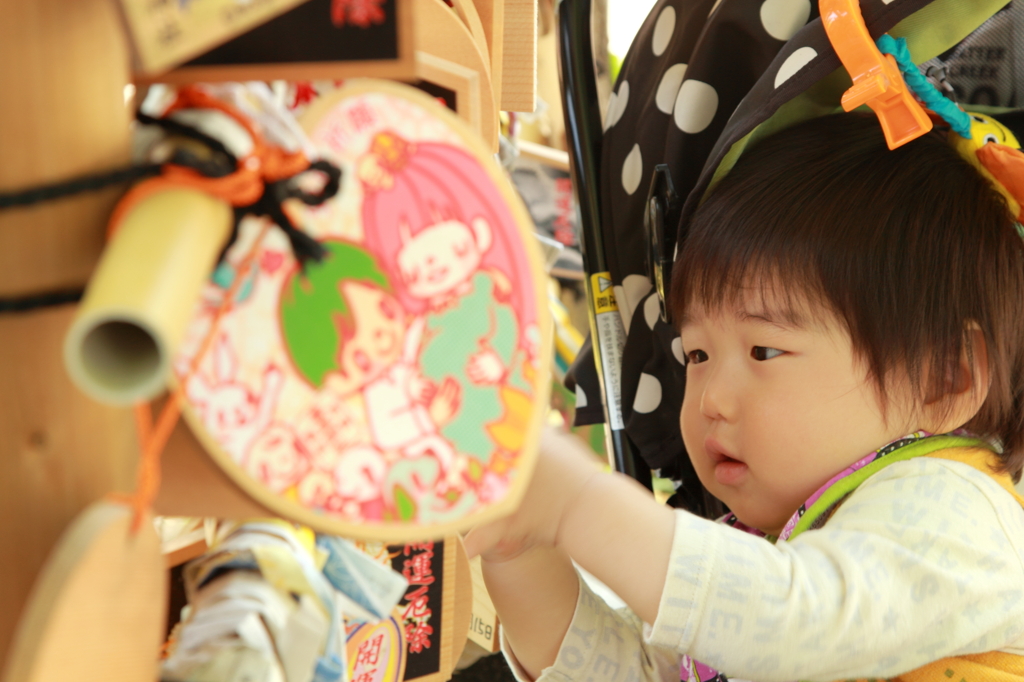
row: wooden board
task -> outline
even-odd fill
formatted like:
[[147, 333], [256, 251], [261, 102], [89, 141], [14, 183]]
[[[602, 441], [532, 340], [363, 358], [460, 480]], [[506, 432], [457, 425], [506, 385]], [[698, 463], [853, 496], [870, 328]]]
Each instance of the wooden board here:
[[[329, 258], [300, 272], [282, 235], [273, 230], [258, 246], [259, 275], [248, 293], [222, 317], [213, 348], [186, 387], [185, 419], [228, 479], [259, 505], [279, 515], [327, 532], [358, 538], [410, 541], [456, 532], [513, 510], [531, 471], [549, 387], [550, 335], [544, 308], [544, 281], [528, 215], [483, 144], [457, 117], [417, 90], [391, 82], [355, 81], [310, 106], [302, 123], [326, 157], [349, 171], [340, 195], [326, 205], [295, 218], [328, 249]], [[473, 266], [452, 280], [430, 280], [429, 292], [402, 279], [396, 258], [418, 258], [415, 248], [434, 249], [440, 226], [474, 237]], [[176, 367], [186, 366], [208, 332], [210, 306], [202, 306], [187, 335]], [[464, 371], [486, 349], [489, 362], [502, 362], [489, 379], [467, 379]], [[422, 211], [404, 242], [386, 210]], [[243, 224], [239, 242], [228, 254], [229, 268], [250, 248], [258, 230]], [[444, 418], [423, 407], [441, 395], [453, 398]], [[423, 376], [428, 393], [415, 392], [396, 373]], [[158, 501], [161, 514], [216, 515], [209, 510], [166, 508]], [[459, 219], [437, 219], [420, 201]], [[400, 398], [416, 422], [404, 422], [406, 409], [391, 409]], [[203, 300], [216, 300], [220, 291], [212, 282]], [[329, 297], [321, 313], [301, 312], [309, 305], [321, 305]], [[385, 333], [389, 343], [359, 335]], [[361, 301], [380, 297], [379, 308]]]
[[130, 536], [131, 512], [127, 506], [100, 501], [83, 512], [68, 529], [52, 553], [36, 583], [14, 641], [3, 678], [4, 682], [51, 682], [55, 680], [79, 680], [83, 682], [150, 682], [156, 677], [167, 602], [167, 578], [158, 538], [148, 515], [136, 535]]
[[[83, 396], [70, 384], [62, 365], [62, 341], [74, 309], [71, 305], [0, 316], [0, 479], [0, 665], [2, 670], [29, 594], [44, 563], [67, 526], [89, 504], [113, 490], [130, 489], [137, 451], [130, 411], [101, 406]], [[125, 87], [129, 82], [129, 48], [116, 4], [107, 0], [0, 0], [0, 91], [6, 93], [0, 106], [0, 192], [11, 192], [123, 167], [130, 163], [130, 109], [125, 106]], [[107, 219], [123, 187], [109, 189], [0, 212], [0, 297], [20, 296], [84, 286], [103, 249]]]
[[120, 0], [120, 4], [134, 49], [136, 62], [136, 72], [140, 74], [159, 74], [228, 40], [272, 18], [306, 0], [266, 0], [256, 3], [240, 3], [235, 0], [193, 0], [189, 2], [154, 2], [150, 0]]
[[537, 0], [504, 0], [504, 11], [503, 22], [504, 36], [502, 49], [503, 63], [501, 75], [501, 88], [500, 109], [510, 111], [533, 112], [536, 107], [537, 73]]
[[502, 79], [504, 31], [503, 25], [504, 17], [504, 0], [473, 0], [480, 18], [488, 48], [487, 52], [490, 65], [490, 72], [495, 102], [500, 110]]
[[472, 0], [452, 0], [452, 7], [463, 23], [469, 30], [483, 58], [485, 64], [490, 72], [489, 49], [486, 34], [478, 12]]
[[499, 123], [489, 66], [468, 28], [442, 0], [414, 0], [417, 18], [416, 29], [416, 45], [418, 50], [470, 71], [479, 74], [480, 88], [480, 123], [478, 130], [485, 142], [489, 143], [492, 153], [498, 150]]
[[448, 682], [465, 646], [471, 618], [473, 595], [473, 586], [469, 563], [463, 544], [459, 536], [447, 536], [443, 541], [408, 544], [388, 547], [392, 567], [406, 576], [410, 584], [405, 596], [396, 609], [400, 622], [405, 623], [405, 637], [407, 649], [404, 682]]
[[460, 659], [465, 648], [472, 619], [475, 589], [471, 568], [461, 537], [455, 536], [453, 540], [457, 540], [459, 550], [456, 556], [456, 584], [457, 588], [454, 597], [453, 622], [453, 637], [451, 661], [453, 667]]
[[[88, 399], [70, 383], [62, 363], [63, 340], [76, 306], [68, 305], [28, 313], [0, 315], [0, 418], [0, 548], [0, 635], [0, 668], [30, 590], [53, 547], [72, 520], [92, 502], [113, 490], [129, 491], [133, 485], [137, 448], [131, 411], [112, 408]], [[69, 233], [81, 225], [65, 225]], [[22, 259], [31, 263], [31, 254]]]
[[473, 588], [472, 615], [468, 638], [489, 653], [496, 653], [500, 648], [499, 624], [496, 610], [488, 594], [483, 576], [480, 557], [475, 557], [469, 564]]
[[184, 422], [179, 422], [169, 440], [161, 458], [161, 486], [154, 504], [154, 513], [169, 516], [200, 516], [227, 519], [242, 519], [275, 516], [274, 512], [259, 504], [241, 488], [223, 471], [198, 442], [195, 436]]
[[[137, 81], [183, 83], [203, 81], [288, 80], [321, 80], [367, 77], [409, 79], [414, 77], [416, 40], [414, 28], [414, 3], [410, 0], [370, 0], [358, 4], [366, 13], [354, 13], [348, 0], [305, 0], [303, 3], [164, 74], [136, 74]], [[337, 22], [334, 10], [349, 5], [346, 14]]]
[[[116, 7], [107, 0], [80, 0], [70, 4], [63, 0], [0, 0], [0, 92], [18, 94], [5, 97], [0, 110], [0, 148], [4, 157], [0, 167], [0, 191], [11, 192], [119, 168], [130, 164], [130, 110], [125, 106], [124, 89], [128, 81], [128, 48]], [[107, 219], [124, 187], [120, 186], [0, 212], [0, 295], [6, 296], [80, 287], [86, 282], [103, 249]]]
[[469, 125], [479, 131], [482, 126], [482, 100], [480, 72], [422, 51], [417, 51], [417, 76], [423, 81], [438, 86], [454, 93], [454, 111]]

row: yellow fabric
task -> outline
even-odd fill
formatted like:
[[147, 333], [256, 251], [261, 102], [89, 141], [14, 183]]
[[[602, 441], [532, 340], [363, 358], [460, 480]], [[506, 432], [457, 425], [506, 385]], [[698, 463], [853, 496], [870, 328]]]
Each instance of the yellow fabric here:
[[1006, 473], [997, 473], [1000, 462], [994, 452], [984, 448], [977, 448], [963, 447], [961, 448], [951, 448], [930, 453], [929, 457], [961, 462], [969, 465], [989, 476], [1015, 498], [1020, 505], [1024, 506], [1024, 497], [1017, 493], [1010, 475]]
[[[1024, 656], [995, 651], [984, 653], [944, 658], [886, 681], [888, 682], [1024, 682]], [[1012, 495], [1024, 507], [1024, 498], [1015, 491], [1011, 477], [1005, 473], [997, 473], [999, 460], [993, 452], [983, 448], [962, 447], [936, 451], [926, 456], [965, 463], [988, 475]], [[858, 680], [856, 682], [887, 682], [881, 680]]]
[[1024, 657], [1002, 652], [990, 652], [942, 659], [889, 680], [857, 680], [856, 682], [1018, 682], [1024, 679]]

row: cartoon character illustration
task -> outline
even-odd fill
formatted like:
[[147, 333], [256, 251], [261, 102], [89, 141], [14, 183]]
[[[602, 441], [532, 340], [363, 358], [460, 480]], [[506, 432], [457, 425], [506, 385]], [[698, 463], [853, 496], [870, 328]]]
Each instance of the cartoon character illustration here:
[[[536, 312], [526, 283], [533, 282], [527, 261], [510, 241], [518, 236], [517, 227], [498, 189], [476, 159], [455, 146], [439, 143], [409, 143], [392, 132], [378, 133], [359, 165], [359, 175], [364, 185], [363, 217], [366, 246], [377, 257], [396, 285], [396, 296], [406, 310], [424, 318], [424, 346], [419, 358], [422, 374], [435, 384], [450, 376], [463, 376], [461, 408], [440, 432], [462, 452], [473, 456], [479, 464], [487, 464], [498, 450], [519, 450], [520, 436], [505, 440], [489, 427], [509, 421], [511, 409], [506, 399], [513, 391], [525, 396], [529, 406], [530, 384], [523, 376], [538, 350]], [[512, 422], [525, 423], [523, 415], [512, 414]], [[517, 429], [499, 429], [499, 433], [510, 434]]]
[[[381, 451], [398, 451], [406, 458], [435, 457], [452, 483], [456, 483], [459, 470], [455, 449], [438, 432], [438, 424], [442, 424], [458, 410], [458, 384], [451, 380], [435, 384], [422, 377], [416, 365], [423, 325], [411, 324], [392, 291], [391, 284], [369, 253], [357, 245], [339, 241], [324, 242], [329, 255], [322, 263], [308, 266], [303, 273], [296, 272], [285, 288], [281, 303], [281, 327], [285, 342], [299, 375], [325, 395], [346, 396], [361, 392], [365, 406], [371, 444]], [[381, 478], [376, 467], [359, 466], [356, 470], [369, 482]], [[308, 429], [314, 450], [323, 450], [316, 443], [327, 429]], [[338, 463], [339, 470], [351, 466], [347, 452]], [[329, 420], [330, 412], [321, 411], [321, 416]]]
[[265, 430], [272, 420], [284, 379], [281, 369], [271, 364], [264, 369], [262, 390], [258, 393], [237, 379], [238, 363], [226, 336], [222, 335], [217, 340], [212, 354], [214, 381], [210, 382], [202, 372], [196, 373], [188, 383], [186, 390], [189, 400], [197, 409], [203, 422], [235, 461], [242, 462], [253, 441]]
[[315, 396], [314, 401], [297, 418], [295, 423], [296, 437], [310, 456], [312, 465], [316, 468], [325, 471], [334, 471], [343, 453], [349, 448], [369, 441], [364, 411], [353, 404], [350, 396], [337, 393], [333, 391], [322, 391]]
[[304, 480], [311, 467], [309, 455], [296, 438], [294, 431], [288, 426], [278, 423], [274, 423], [256, 437], [246, 456], [243, 464], [249, 473], [275, 493], [280, 494]]

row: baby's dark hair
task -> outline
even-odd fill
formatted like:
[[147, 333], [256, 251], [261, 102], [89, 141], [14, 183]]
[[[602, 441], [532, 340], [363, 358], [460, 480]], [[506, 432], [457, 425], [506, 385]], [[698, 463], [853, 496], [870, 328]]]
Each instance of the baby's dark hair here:
[[885, 405], [886, 389], [904, 370], [917, 400], [944, 393], [948, 374], [965, 352], [973, 358], [967, 326], [978, 324], [986, 341], [991, 387], [981, 410], [965, 427], [1002, 445], [1003, 467], [1017, 479], [1024, 464], [1024, 241], [1002, 195], [948, 143], [945, 132], [934, 131], [891, 152], [873, 115], [841, 114], [819, 118], [784, 130], [751, 146], [695, 213], [672, 273], [670, 305], [674, 320], [680, 321], [691, 304], [710, 310], [738, 303], [751, 284], [769, 288], [773, 298], [794, 304], [796, 295], [831, 312], [850, 334], [855, 353], [863, 359]]

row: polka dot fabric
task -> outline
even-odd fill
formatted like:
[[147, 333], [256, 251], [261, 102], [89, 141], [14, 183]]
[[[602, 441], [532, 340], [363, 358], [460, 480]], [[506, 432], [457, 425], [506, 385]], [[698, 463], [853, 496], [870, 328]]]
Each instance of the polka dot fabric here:
[[[656, 295], [642, 287], [622, 287], [626, 278], [648, 277], [643, 223], [645, 204], [654, 166], [667, 163], [677, 192], [686, 199], [680, 226], [666, 225], [668, 241], [675, 241], [675, 232], [685, 235], [685, 226], [729, 149], [789, 101], [841, 67], [819, 20], [816, 0], [659, 0], [645, 21], [625, 58], [606, 121], [602, 157], [601, 209], [609, 265], [628, 332], [622, 371], [622, 403], [627, 434], [651, 468], [680, 483], [675, 501], [700, 513], [713, 514], [685, 454], [678, 423], [685, 381], [682, 353], [676, 332], [659, 317]], [[868, 31], [876, 37], [927, 4], [928, 0], [860, 0]], [[591, 398], [580, 419], [600, 419], [594, 408], [599, 391], [591, 353], [580, 354], [573, 374], [575, 385]]]

